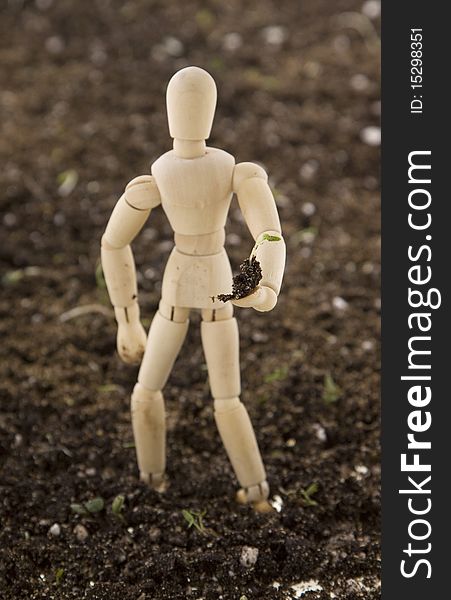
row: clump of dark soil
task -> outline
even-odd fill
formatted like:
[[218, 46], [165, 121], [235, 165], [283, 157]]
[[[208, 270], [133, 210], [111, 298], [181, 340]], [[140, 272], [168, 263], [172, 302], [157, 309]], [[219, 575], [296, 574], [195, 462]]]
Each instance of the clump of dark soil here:
[[[364, 128], [379, 126], [379, 69], [378, 20], [364, 15], [361, 0], [249, 0], [168, 2], [161, 0], [65, 0], [9, 0], [0, 12], [0, 110], [3, 118], [0, 145], [0, 600], [287, 600], [295, 597], [294, 584], [311, 585], [302, 600], [375, 600], [380, 597], [379, 334], [379, 147], [365, 144]], [[255, 161], [265, 165], [277, 202], [287, 248], [286, 274], [276, 308], [269, 314], [243, 308], [234, 312], [239, 323], [243, 400], [250, 413], [267, 470], [272, 502], [281, 510], [264, 516], [234, 502], [237, 485], [216, 429], [199, 331], [199, 315], [193, 314], [189, 334], [165, 390], [168, 437], [168, 489], [161, 496], [138, 481], [128, 403], [139, 369], [120, 363], [115, 350], [116, 324], [100, 277], [95, 278], [102, 233], [114, 205], [130, 179], [149, 172], [149, 163], [171, 148], [165, 111], [165, 85], [174, 72], [190, 63], [207, 68], [218, 85], [218, 109], [209, 145], [227, 149], [239, 162]], [[156, 208], [133, 245], [138, 276], [141, 313], [146, 328], [158, 307], [163, 269], [172, 247], [173, 233], [162, 210]], [[254, 244], [235, 199], [227, 223], [226, 248], [235, 269]], [[88, 514], [73, 511], [73, 505], [103, 508]], [[185, 513], [202, 516], [202, 524], [189, 526]], [[243, 553], [254, 557], [254, 563], [242, 562]]]
[[240, 264], [240, 273], [239, 273], [233, 277], [232, 290], [231, 294], [220, 294], [217, 296], [220, 301], [226, 302], [233, 299], [239, 299], [247, 297], [254, 292], [262, 278], [262, 272], [260, 264], [256, 257], [252, 256], [251, 258], [247, 258], [244, 262]]

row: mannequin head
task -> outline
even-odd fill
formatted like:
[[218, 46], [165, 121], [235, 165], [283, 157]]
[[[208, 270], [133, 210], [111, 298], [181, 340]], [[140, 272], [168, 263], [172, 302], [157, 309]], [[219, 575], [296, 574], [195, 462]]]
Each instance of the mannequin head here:
[[211, 75], [201, 68], [191, 66], [178, 71], [171, 79], [168, 85], [166, 95], [168, 119], [171, 138], [182, 140], [197, 141], [208, 139], [211, 129], [216, 106], [217, 93], [215, 83]]

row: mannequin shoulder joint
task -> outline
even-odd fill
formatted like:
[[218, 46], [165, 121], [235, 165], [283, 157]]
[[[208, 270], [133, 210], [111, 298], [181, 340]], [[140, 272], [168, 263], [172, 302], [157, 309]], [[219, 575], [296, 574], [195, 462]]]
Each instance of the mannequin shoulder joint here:
[[126, 187], [125, 194], [126, 202], [135, 209], [142, 210], [149, 210], [160, 204], [161, 200], [159, 192], [154, 178], [150, 175], [141, 175], [130, 181]]
[[244, 162], [236, 165], [234, 169], [233, 177], [233, 181], [232, 183], [234, 192], [238, 192], [239, 188], [243, 181], [253, 178], [260, 178], [267, 182], [268, 176], [264, 169], [260, 166], [254, 163], [248, 162]]

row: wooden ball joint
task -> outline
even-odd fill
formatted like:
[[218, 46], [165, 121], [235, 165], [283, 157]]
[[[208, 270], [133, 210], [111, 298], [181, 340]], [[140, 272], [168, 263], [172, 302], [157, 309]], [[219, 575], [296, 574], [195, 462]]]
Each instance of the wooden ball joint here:
[[[267, 181], [267, 174], [260, 166], [250, 163], [235, 164], [234, 157], [222, 150], [206, 146], [213, 122], [217, 95], [215, 82], [207, 72], [197, 67], [188, 67], [177, 72], [170, 81], [167, 90], [167, 108], [170, 134], [173, 139], [173, 149], [159, 157], [151, 166], [151, 175], [138, 176], [130, 182], [114, 208], [102, 238], [101, 259], [107, 287], [118, 325], [117, 350], [122, 360], [129, 363], [142, 361], [131, 401], [131, 414], [140, 478], [158, 490], [164, 487], [166, 431], [163, 390], [188, 329], [190, 310], [195, 309], [202, 311], [201, 336], [207, 364], [217, 427], [241, 488], [236, 496], [239, 502], [252, 504], [259, 511], [271, 510], [268, 501], [269, 489], [262, 460], [249, 416], [240, 398], [239, 338], [237, 321], [233, 316], [233, 306], [250, 307], [262, 312], [270, 311], [276, 305], [285, 266], [285, 246], [275, 202]], [[175, 244], [164, 271], [161, 300], [147, 336], [140, 322], [135, 266], [130, 244], [158, 204], [162, 206], [173, 230]], [[233, 279], [228, 257], [224, 248], [226, 219], [233, 193], [237, 194], [239, 205], [255, 243], [246, 267], [251, 267], [255, 283], [246, 287], [246, 270], [241, 280]]]

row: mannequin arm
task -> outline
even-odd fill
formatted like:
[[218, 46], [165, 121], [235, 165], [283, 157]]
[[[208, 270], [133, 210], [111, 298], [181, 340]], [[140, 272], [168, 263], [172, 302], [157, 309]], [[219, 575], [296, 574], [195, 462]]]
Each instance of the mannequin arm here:
[[160, 198], [156, 184], [151, 176], [141, 176], [134, 179], [128, 184], [124, 193], [117, 203], [112, 213], [101, 242], [101, 262], [110, 299], [115, 311], [115, 315], [118, 325], [118, 333], [117, 344], [120, 357], [126, 362], [135, 362], [139, 361], [144, 351], [146, 336], [139, 319], [139, 311], [135, 264], [130, 244], [145, 223], [152, 209], [160, 203]]
[[282, 281], [285, 265], [286, 250], [285, 243], [282, 236], [280, 222], [274, 198], [267, 181], [267, 175], [263, 169], [257, 165], [250, 163], [241, 163], [235, 166], [233, 181], [233, 189], [237, 195], [239, 204], [246, 222], [255, 242], [251, 257], [255, 256], [260, 263], [262, 271], [262, 279], [255, 292], [242, 299], [232, 301], [236, 306], [245, 307], [252, 307], [261, 312], [271, 310], [276, 304]]

